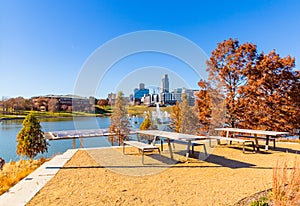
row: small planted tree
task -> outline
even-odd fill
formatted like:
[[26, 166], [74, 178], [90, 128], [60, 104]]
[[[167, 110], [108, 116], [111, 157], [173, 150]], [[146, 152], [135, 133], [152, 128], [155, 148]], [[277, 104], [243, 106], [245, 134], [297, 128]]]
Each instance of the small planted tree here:
[[[113, 113], [110, 118], [110, 125], [109, 130], [112, 135], [109, 138], [112, 144], [113, 145], [115, 141], [116, 142], [117, 142], [119, 146], [126, 138], [130, 131], [129, 127], [130, 123], [127, 117], [127, 115], [126, 104], [122, 92], [119, 92], [116, 99], [115, 106], [114, 105]], [[117, 137], [116, 139], [113, 137]]]
[[35, 116], [31, 113], [29, 113], [23, 122], [23, 127], [20, 131], [17, 136], [17, 147], [16, 151], [18, 155], [26, 156], [31, 159], [32, 159], [39, 153], [43, 153], [48, 151], [48, 143], [47, 143], [42, 130], [39, 122]]
[[195, 112], [194, 107], [190, 106], [186, 94], [182, 94], [182, 101], [180, 104], [180, 118], [181, 122], [180, 133], [191, 134], [197, 134], [199, 127], [199, 121]]
[[188, 99], [186, 94], [182, 94], [182, 102], [178, 102], [172, 107], [171, 118], [170, 129], [177, 133], [196, 134], [197, 134], [199, 127], [199, 121], [196, 114], [195, 108], [189, 105]]
[[[151, 116], [150, 112], [147, 112], [145, 116], [145, 118], [141, 124], [140, 126], [140, 130], [156, 129], [158, 129], [154, 127], [156, 126], [152, 124], [151, 120]], [[145, 139], [148, 140], [149, 144], [151, 141], [150, 141], [152, 137], [152, 136], [144, 134], [140, 134], [141, 138], [141, 139]]]
[[171, 118], [170, 125], [170, 129], [177, 133], [179, 133], [180, 132], [181, 124], [182, 126], [181, 121], [181, 114], [180, 103], [178, 101], [175, 103], [177, 104], [172, 107]]
[[142, 122], [140, 126], [140, 130], [146, 130], [150, 128], [151, 126], [151, 122], [150, 115], [151, 114], [147, 113], [145, 118], [143, 122]]

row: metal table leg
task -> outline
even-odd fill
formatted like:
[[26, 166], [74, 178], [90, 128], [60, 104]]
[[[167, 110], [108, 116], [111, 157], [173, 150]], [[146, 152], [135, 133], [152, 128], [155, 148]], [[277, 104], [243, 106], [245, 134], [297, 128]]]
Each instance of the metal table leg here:
[[189, 140], [188, 143], [186, 157], [186, 161], [187, 161], [189, 156], [191, 144], [191, 140]]
[[170, 140], [171, 139], [167, 138], [168, 145], [170, 153], [170, 156], [172, 160], [173, 158], [173, 154]]

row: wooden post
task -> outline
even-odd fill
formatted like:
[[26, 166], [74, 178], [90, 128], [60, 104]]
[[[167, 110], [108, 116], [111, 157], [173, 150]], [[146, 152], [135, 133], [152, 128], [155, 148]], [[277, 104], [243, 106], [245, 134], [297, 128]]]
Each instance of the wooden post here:
[[72, 141], [73, 149], [77, 148], [76, 147], [76, 139], [74, 137]]
[[79, 139], [80, 143], [80, 148], [83, 148], [83, 139], [81, 138]]

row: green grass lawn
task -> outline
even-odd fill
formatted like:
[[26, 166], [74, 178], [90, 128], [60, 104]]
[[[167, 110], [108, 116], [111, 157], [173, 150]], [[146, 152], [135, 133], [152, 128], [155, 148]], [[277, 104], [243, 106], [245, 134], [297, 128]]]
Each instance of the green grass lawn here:
[[[127, 107], [128, 111], [128, 114], [133, 115], [141, 116], [145, 113], [143, 112], [154, 111], [156, 110], [156, 107], [150, 107], [138, 105], [134, 106], [129, 106]], [[166, 111], [169, 113], [170, 113], [172, 108], [171, 106], [166, 106], [168, 107], [160, 107], [160, 108], [163, 112]]]
[[[113, 112], [113, 107], [110, 106], [100, 107], [97, 104], [95, 107], [95, 113], [79, 112], [67, 112], [63, 111], [59, 112], [37, 111], [22, 111], [16, 112], [9, 114], [1, 114], [0, 112], [0, 118], [20, 118], [24, 117], [31, 112], [38, 117], [63, 117], [84, 116], [88, 116], [86, 117], [93, 116], [110, 116]], [[156, 111], [156, 107], [150, 107], [138, 105], [135, 106], [129, 106], [127, 107], [129, 116], [130, 115], [135, 115], [140, 116], [144, 115], [144, 112], [152, 111]], [[166, 106], [168, 107], [161, 107], [159, 108], [163, 111], [171, 112], [171, 106]]]

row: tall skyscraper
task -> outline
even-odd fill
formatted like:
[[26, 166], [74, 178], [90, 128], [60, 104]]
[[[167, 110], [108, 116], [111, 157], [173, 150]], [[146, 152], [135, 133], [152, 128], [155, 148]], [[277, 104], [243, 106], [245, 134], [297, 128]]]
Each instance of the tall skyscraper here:
[[140, 90], [145, 89], [145, 84], [143, 83], [139, 83], [138, 89]]
[[138, 88], [135, 88], [134, 91], [133, 96], [133, 100], [134, 104], [141, 104], [141, 102], [142, 98], [146, 95], [149, 95], [149, 89], [147, 89], [145, 88], [145, 84], [143, 83], [139, 83]]
[[164, 74], [162, 80], [161, 89], [163, 90], [160, 92], [165, 93], [169, 93], [169, 82], [168, 75], [166, 74]]

